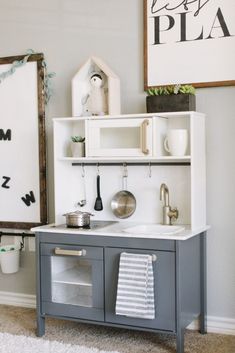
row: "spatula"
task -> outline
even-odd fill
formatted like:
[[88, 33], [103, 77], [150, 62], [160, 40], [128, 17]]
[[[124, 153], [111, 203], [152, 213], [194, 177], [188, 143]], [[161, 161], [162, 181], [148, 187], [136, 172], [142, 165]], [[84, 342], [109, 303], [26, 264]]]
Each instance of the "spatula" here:
[[94, 208], [96, 211], [100, 211], [103, 210], [103, 206], [102, 201], [100, 194], [100, 175], [97, 175], [97, 197], [95, 203]]

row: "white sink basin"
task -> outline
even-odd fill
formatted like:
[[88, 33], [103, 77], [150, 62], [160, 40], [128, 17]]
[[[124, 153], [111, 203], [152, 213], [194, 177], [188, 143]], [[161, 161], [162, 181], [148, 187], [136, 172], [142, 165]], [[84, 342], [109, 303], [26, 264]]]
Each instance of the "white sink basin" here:
[[164, 225], [156, 224], [147, 224], [145, 225], [140, 225], [123, 229], [123, 233], [124, 232], [132, 234], [153, 235], [170, 235], [178, 233], [183, 231], [185, 228], [181, 226]]

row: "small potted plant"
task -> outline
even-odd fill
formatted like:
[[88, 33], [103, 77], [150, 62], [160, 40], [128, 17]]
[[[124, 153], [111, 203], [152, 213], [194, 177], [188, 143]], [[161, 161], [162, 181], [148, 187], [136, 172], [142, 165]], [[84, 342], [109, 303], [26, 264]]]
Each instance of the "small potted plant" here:
[[191, 85], [182, 85], [178, 84], [173, 86], [162, 86], [148, 89], [146, 92], [148, 95], [146, 98], [147, 113], [163, 112], [186, 111], [196, 111], [196, 105], [195, 88]]
[[75, 157], [84, 157], [85, 155], [85, 137], [79, 136], [71, 136], [71, 146], [72, 156]]

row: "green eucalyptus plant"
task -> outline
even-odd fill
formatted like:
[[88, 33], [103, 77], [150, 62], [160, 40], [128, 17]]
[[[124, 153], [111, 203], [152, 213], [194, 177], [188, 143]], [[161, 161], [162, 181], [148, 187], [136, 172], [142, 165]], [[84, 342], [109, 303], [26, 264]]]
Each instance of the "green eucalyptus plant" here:
[[148, 89], [146, 92], [149, 96], [159, 96], [164, 95], [183, 94], [190, 94], [195, 95], [195, 88], [191, 85], [186, 85], [176, 84], [178, 85], [168, 86], [162, 86]]
[[72, 142], [79, 143], [80, 142], [81, 143], [85, 141], [85, 137], [79, 136], [71, 136], [71, 138]]

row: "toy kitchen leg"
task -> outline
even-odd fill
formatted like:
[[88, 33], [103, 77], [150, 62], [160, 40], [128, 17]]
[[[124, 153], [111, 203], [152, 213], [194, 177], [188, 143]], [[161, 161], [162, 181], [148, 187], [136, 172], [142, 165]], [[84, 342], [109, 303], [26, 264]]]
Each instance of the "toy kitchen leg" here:
[[200, 333], [202, 334], [206, 334], [207, 332], [206, 316], [207, 314], [207, 288], [206, 284], [207, 278], [206, 273], [207, 275], [207, 268], [206, 247], [206, 235], [207, 234], [203, 233], [200, 236], [200, 255], [201, 259], [200, 266], [200, 303], [201, 307], [200, 318]]
[[181, 329], [180, 327], [179, 332], [177, 332], [176, 339], [176, 353], [184, 353], [184, 331], [185, 331], [182, 327]]
[[41, 290], [40, 270], [40, 257], [39, 255], [40, 253], [39, 236], [36, 235], [36, 255], [37, 253], [36, 260], [36, 278], [37, 278], [36, 282], [37, 288], [36, 287], [37, 295], [36, 294], [37, 301], [36, 305], [37, 309], [37, 329], [36, 333], [39, 338], [45, 334], [45, 318], [46, 317], [42, 316], [41, 307], [41, 294], [40, 296]]
[[43, 317], [39, 315], [37, 315], [37, 331], [36, 333], [38, 337], [40, 337], [44, 335], [45, 333], [45, 317]]
[[195, 319], [199, 318], [200, 326], [200, 331], [202, 334], [206, 333], [206, 253], [206, 233], [202, 233], [195, 236], [195, 237], [185, 241], [176, 241], [176, 258], [175, 260], [176, 268], [176, 339], [177, 353], [184, 353], [184, 335], [186, 327]]

